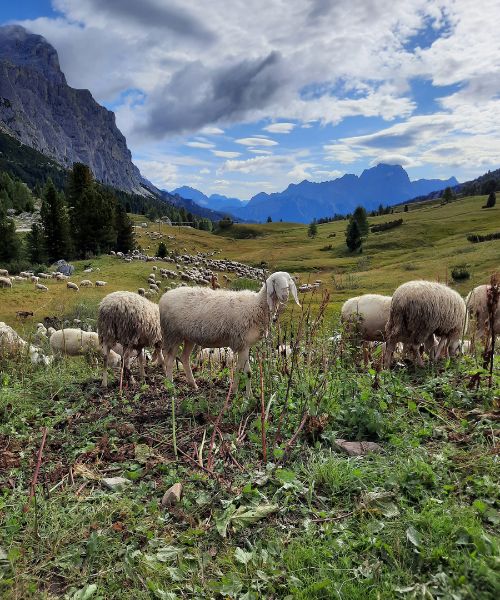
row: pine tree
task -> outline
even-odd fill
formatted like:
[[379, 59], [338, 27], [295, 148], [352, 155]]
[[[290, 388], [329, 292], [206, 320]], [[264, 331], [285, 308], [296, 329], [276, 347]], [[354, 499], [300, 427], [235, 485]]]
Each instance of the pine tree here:
[[46, 263], [48, 259], [42, 227], [37, 223], [33, 223], [31, 230], [27, 235], [26, 241], [28, 254], [30, 260], [32, 264], [41, 264]]
[[17, 236], [15, 224], [13, 220], [7, 216], [6, 207], [0, 202], [0, 264], [4, 264], [14, 260], [19, 259], [21, 247], [19, 237]]
[[309, 224], [307, 235], [312, 238], [316, 237], [318, 230], [317, 223], [316, 219], [312, 219], [314, 220]]
[[495, 206], [496, 204], [496, 195], [494, 191], [491, 191], [488, 197], [486, 204], [483, 208], [491, 208]]
[[68, 259], [71, 255], [71, 241], [69, 233], [69, 220], [64, 196], [62, 193], [58, 193], [51, 179], [49, 178], [44, 188], [42, 196], [41, 215], [45, 241], [48, 257], [50, 262], [63, 258]]
[[444, 204], [445, 203], [446, 204], [451, 202], [454, 198], [454, 197], [453, 193], [450, 187], [447, 187], [444, 191], [442, 198]]
[[364, 207], [358, 206], [355, 210], [352, 217], [357, 223], [361, 236], [367, 235], [369, 230], [368, 222], [367, 217], [367, 213]]
[[404, 207], [404, 212], [408, 212], [409, 210], [409, 208], [407, 204], [405, 204]]
[[267, 223], [271, 223], [272, 222], [272, 218], [273, 217], [269, 216], [267, 218]]
[[127, 213], [119, 203], [117, 203], [115, 214], [116, 242], [116, 250], [126, 253], [134, 249], [135, 245], [132, 223]]
[[362, 243], [362, 238], [361, 234], [357, 220], [352, 217], [349, 222], [346, 231], [346, 244], [351, 252], [361, 247]]
[[167, 254], [167, 250], [166, 246], [164, 242], [160, 242], [157, 252], [157, 256], [164, 259]]

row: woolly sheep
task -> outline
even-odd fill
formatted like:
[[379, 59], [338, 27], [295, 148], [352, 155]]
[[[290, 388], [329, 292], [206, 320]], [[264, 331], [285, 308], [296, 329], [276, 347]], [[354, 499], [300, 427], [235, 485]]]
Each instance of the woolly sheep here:
[[35, 289], [41, 291], [48, 291], [48, 287], [42, 284], [38, 283], [35, 284]]
[[0, 279], [0, 287], [7, 288], [12, 288], [12, 282], [10, 278], [6, 276], [1, 276]]
[[80, 282], [80, 287], [92, 287], [93, 285], [92, 281], [85, 279]]
[[[488, 305], [488, 291], [492, 285], [483, 284], [476, 287], [469, 293], [466, 299], [467, 311], [471, 318], [471, 328], [484, 345], [490, 337]], [[494, 319], [493, 328], [495, 335], [500, 335], [500, 300], [496, 308]]]
[[166, 354], [167, 378], [173, 382], [173, 364], [179, 345], [184, 343], [181, 358], [188, 382], [193, 388], [197, 389], [190, 365], [189, 358], [195, 344], [205, 348], [228, 347], [238, 355], [233, 388], [238, 389], [239, 373], [244, 370], [248, 376], [246, 387], [247, 396], [251, 394], [249, 355], [250, 347], [267, 334], [271, 321], [276, 314], [281, 303], [287, 303], [291, 291], [295, 302], [299, 305], [295, 283], [291, 276], [285, 272], [276, 272], [267, 279], [259, 292], [218, 290], [196, 287], [184, 287], [166, 292], [162, 297], [159, 304], [164, 350]]
[[107, 285], [107, 282], [101, 280], [97, 280], [95, 283], [95, 286], [98, 287], [103, 287]]
[[99, 345], [98, 334], [94, 332], [88, 332], [75, 328], [66, 328], [54, 332], [50, 337], [50, 345], [52, 352], [55, 356], [60, 356], [64, 355], [71, 356], [78, 356], [84, 354], [90, 350], [99, 350]]
[[[452, 357], [459, 349], [461, 336], [464, 330], [466, 318], [466, 304], [457, 292], [442, 284], [423, 280], [407, 282], [396, 289], [392, 298], [389, 320], [386, 326], [386, 347], [384, 357], [384, 364], [390, 367], [393, 352], [398, 341], [409, 344], [414, 348], [423, 344], [432, 347], [431, 358], [436, 361], [443, 351], [447, 350]], [[433, 347], [433, 334], [441, 338], [437, 347]], [[416, 356], [419, 366], [423, 366], [423, 361], [419, 351]]]
[[79, 291], [79, 287], [75, 283], [71, 282], [67, 282], [67, 288], [75, 291]]
[[0, 276], [7, 276], [9, 275], [9, 271], [6, 269], [0, 269]]
[[[98, 311], [98, 324], [99, 338], [102, 344], [104, 359], [104, 369], [102, 385], [107, 387], [107, 368], [109, 360], [109, 352], [116, 343], [123, 344], [123, 363], [128, 375], [130, 372], [130, 360], [133, 350], [137, 351], [140, 369], [141, 378], [145, 377], [143, 347], [154, 347], [155, 351], [154, 355], [165, 371], [165, 367], [162, 350], [162, 340], [158, 305], [133, 292], [119, 291], [108, 294], [100, 303]], [[133, 376], [130, 382], [134, 382]]]
[[0, 322], [0, 354], [14, 357], [20, 353], [24, 353], [29, 354], [32, 364], [40, 364], [49, 365], [52, 361], [52, 357], [48, 357], [43, 354], [39, 348], [30, 344], [21, 338], [14, 329], [3, 322]]

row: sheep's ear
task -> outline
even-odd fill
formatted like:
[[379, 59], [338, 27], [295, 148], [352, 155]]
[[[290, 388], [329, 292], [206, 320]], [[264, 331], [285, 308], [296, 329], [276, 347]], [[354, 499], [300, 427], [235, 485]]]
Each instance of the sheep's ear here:
[[290, 289], [292, 293], [294, 300], [299, 307], [301, 306], [299, 300], [298, 301], [297, 288], [295, 282], [291, 276], [290, 277]]
[[274, 279], [271, 277], [269, 277], [265, 284], [266, 285], [267, 301], [269, 309], [271, 316], [275, 314], [278, 302], [274, 287]]

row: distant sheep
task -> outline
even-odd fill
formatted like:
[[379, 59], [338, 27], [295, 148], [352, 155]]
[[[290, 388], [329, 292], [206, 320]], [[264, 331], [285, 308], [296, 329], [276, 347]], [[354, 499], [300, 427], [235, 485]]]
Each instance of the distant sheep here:
[[[405, 283], [396, 289], [392, 298], [389, 320], [386, 327], [386, 348], [384, 358], [384, 365], [390, 366], [397, 341], [417, 348], [422, 344], [432, 347], [431, 358], [436, 361], [446, 349], [451, 357], [455, 355], [460, 348], [460, 338], [464, 330], [466, 318], [466, 304], [457, 292], [442, 284], [423, 280]], [[433, 347], [433, 335], [439, 336], [440, 340], [437, 347]], [[418, 365], [423, 367], [423, 361], [419, 351], [416, 356]]]
[[75, 291], [79, 291], [79, 289], [78, 285], [72, 282], [67, 282], [67, 288]]
[[103, 287], [107, 285], [107, 282], [101, 280], [97, 280], [95, 283], [95, 286], [98, 287]]
[[238, 389], [239, 373], [244, 370], [248, 376], [246, 387], [247, 396], [251, 394], [249, 355], [250, 347], [267, 335], [268, 329], [281, 303], [287, 303], [291, 291], [295, 302], [299, 304], [295, 282], [287, 272], [276, 272], [268, 278], [259, 292], [218, 290], [196, 287], [184, 287], [166, 292], [162, 297], [159, 304], [168, 379], [173, 380], [173, 364], [179, 345], [184, 344], [181, 358], [188, 382], [193, 388], [197, 389], [190, 365], [190, 354], [196, 344], [204, 348], [228, 347], [238, 354], [234, 384], [235, 389]]
[[35, 284], [35, 289], [39, 291], [44, 291], [44, 292], [48, 291], [48, 287], [42, 284], [38, 283]]
[[220, 367], [225, 367], [230, 365], [234, 359], [234, 353], [230, 348], [224, 347], [219, 348], [204, 348], [200, 350], [196, 356], [195, 362], [199, 365], [206, 362], [210, 365], [214, 365]]
[[[142, 351], [145, 347], [153, 347], [155, 351], [154, 355], [165, 371], [162, 349], [162, 340], [158, 305], [137, 294], [130, 292], [121, 291], [108, 294], [99, 304], [98, 315], [98, 325], [99, 337], [102, 344], [104, 359], [104, 370], [102, 385], [107, 387], [107, 368], [109, 360], [109, 352], [117, 342], [123, 345], [123, 365], [128, 375], [130, 372], [130, 359], [134, 350], [137, 352], [138, 356], [141, 378], [145, 377], [144, 366], [144, 355]], [[132, 376], [130, 381], [134, 381]]]
[[80, 282], [80, 287], [93, 287], [93, 285], [92, 281], [85, 279]]
[[[101, 348], [99, 342], [98, 334], [94, 332], [88, 332], [78, 328], [67, 328], [51, 332], [50, 339], [50, 347], [54, 356], [81, 356], [93, 351], [100, 352]], [[114, 350], [110, 350], [110, 367], [120, 366], [121, 358]]]
[[[491, 288], [491, 285], [484, 284], [476, 287], [469, 293], [466, 299], [467, 311], [471, 318], [471, 328], [483, 344], [486, 344], [490, 335], [490, 331], [488, 307], [488, 292]], [[493, 329], [495, 335], [500, 335], [500, 300], [497, 305], [494, 318]]]
[[[6, 276], [1, 276], [0, 279], [0, 287], [3, 288], [12, 288], [12, 282], [10, 278]], [[1, 270], [4, 271], [6, 270]]]
[[6, 269], [0, 269], [0, 276], [4, 276], [7, 277], [9, 275], [9, 271]]
[[48, 365], [52, 362], [52, 358], [45, 356], [39, 348], [30, 344], [21, 338], [14, 329], [3, 322], [0, 322], [0, 355], [6, 355], [14, 358], [19, 354], [24, 354], [29, 355], [32, 364], [41, 364]]

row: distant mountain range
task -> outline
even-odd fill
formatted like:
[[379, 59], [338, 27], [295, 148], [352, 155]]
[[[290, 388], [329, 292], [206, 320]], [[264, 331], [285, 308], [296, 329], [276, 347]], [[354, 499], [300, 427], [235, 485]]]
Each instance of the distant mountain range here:
[[353, 174], [347, 174], [335, 180], [317, 183], [305, 180], [298, 184], [290, 184], [284, 191], [270, 194], [262, 192], [254, 196], [246, 204], [234, 198], [228, 198], [215, 195], [208, 197], [198, 190], [185, 186], [174, 191], [197, 202], [221, 210], [225, 210], [244, 220], [263, 222], [270, 216], [274, 221], [278, 220], [307, 223], [314, 219], [336, 214], [347, 214], [353, 212], [356, 206], [363, 205], [368, 211], [377, 208], [380, 204], [389, 205], [400, 203], [418, 196], [423, 196], [431, 192], [458, 185], [455, 176], [446, 180], [434, 179], [420, 179], [412, 182], [404, 168], [398, 165], [379, 164], [372, 168], [364, 170], [359, 177]]

